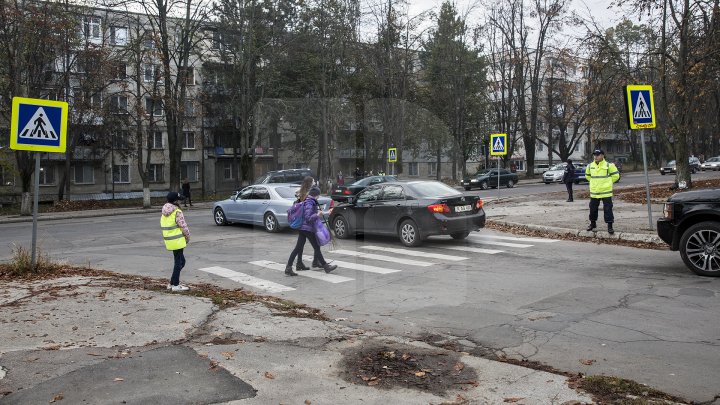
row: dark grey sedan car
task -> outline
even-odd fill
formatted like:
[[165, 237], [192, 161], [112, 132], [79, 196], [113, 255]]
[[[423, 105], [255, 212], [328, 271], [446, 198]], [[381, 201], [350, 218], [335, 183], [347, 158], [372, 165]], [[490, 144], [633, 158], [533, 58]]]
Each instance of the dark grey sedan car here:
[[335, 207], [330, 217], [331, 228], [339, 239], [348, 238], [358, 234], [397, 235], [402, 243], [407, 246], [419, 246], [429, 235], [449, 235], [455, 239], [465, 239], [471, 231], [477, 231], [485, 226], [485, 213], [483, 209], [483, 202], [478, 196], [466, 196], [454, 189], [442, 183], [434, 181], [415, 181], [410, 182], [385, 183], [371, 186], [360, 192], [356, 198], [351, 197], [349, 203], [341, 204]]
[[518, 175], [506, 169], [501, 169], [493, 168], [480, 171], [474, 177], [465, 177], [461, 183], [465, 190], [470, 190], [473, 188], [479, 188], [485, 190], [491, 187], [498, 187], [498, 181], [502, 187], [503, 186], [510, 188], [514, 187], [518, 180]]

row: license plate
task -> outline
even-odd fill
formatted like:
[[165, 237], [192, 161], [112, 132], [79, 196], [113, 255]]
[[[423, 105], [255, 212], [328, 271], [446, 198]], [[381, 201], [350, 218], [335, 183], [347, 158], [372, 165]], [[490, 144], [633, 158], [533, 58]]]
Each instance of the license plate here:
[[462, 206], [456, 206], [455, 208], [455, 212], [463, 212], [470, 211], [471, 209], [471, 205], [466, 205]]
[[336, 192], [334, 193], [342, 193], [342, 190], [338, 189], [334, 191]]

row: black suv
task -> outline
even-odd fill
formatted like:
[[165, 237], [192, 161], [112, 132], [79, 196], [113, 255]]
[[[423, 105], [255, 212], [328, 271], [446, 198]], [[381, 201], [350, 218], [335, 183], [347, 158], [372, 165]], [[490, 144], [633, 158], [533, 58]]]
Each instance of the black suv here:
[[663, 215], [657, 222], [657, 232], [659, 237], [670, 246], [671, 250], [675, 251], [679, 250], [682, 258], [687, 267], [695, 273], [704, 276], [720, 276], [720, 189], [700, 190], [677, 193], [670, 197], [664, 206]]
[[254, 184], [279, 183], [291, 183], [300, 184], [306, 176], [314, 177], [312, 170], [307, 168], [303, 169], [292, 169], [273, 171], [268, 172], [255, 180]]

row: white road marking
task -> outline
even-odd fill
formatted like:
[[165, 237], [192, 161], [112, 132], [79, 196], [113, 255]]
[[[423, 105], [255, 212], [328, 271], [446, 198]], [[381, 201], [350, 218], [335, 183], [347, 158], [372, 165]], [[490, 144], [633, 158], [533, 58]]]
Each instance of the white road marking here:
[[454, 250], [471, 252], [475, 253], [492, 254], [502, 253], [505, 251], [499, 250], [479, 248], [464, 246], [437, 246], [445, 249], [449, 249]]
[[486, 245], [491, 245], [509, 247], [522, 248], [526, 248], [534, 246], [529, 244], [522, 244], [503, 242], [495, 241], [484, 239], [479, 239], [474, 236], [469, 236], [467, 240], [471, 242]]
[[236, 282], [273, 293], [292, 291], [296, 289], [294, 288], [275, 283], [271, 281], [258, 278], [246, 274], [221, 267], [213, 266], [214, 267], [200, 268], [198, 270], [224, 277]]
[[490, 235], [473, 235], [474, 238], [481, 239], [496, 239], [514, 241], [521, 242], [544, 243], [550, 243], [559, 242], [559, 240], [551, 239], [528, 238], [522, 237], [513, 237]]
[[[352, 278], [346, 277], [333, 274], [329, 274], [322, 271], [311, 271], [301, 271], [297, 272], [298, 275], [310, 278], [312, 278], [332, 283], [340, 283], [355, 280]], [[285, 266], [286, 265], [274, 262], [265, 260], [258, 261], [254, 261], [249, 263], [251, 264], [270, 269], [284, 272]]]
[[426, 267], [433, 266], [433, 263], [400, 258], [392, 256], [379, 255], [375, 254], [353, 251], [347, 250], [337, 249], [332, 251], [333, 254], [337, 254], [353, 256], [369, 259], [392, 262], [397, 263], [410, 265], [422, 267]]
[[371, 245], [367, 246], [361, 246], [361, 248], [371, 250], [387, 252], [405, 255], [438, 259], [442, 260], [457, 261], [467, 260], [467, 257], [448, 255], [436, 253], [431, 253], [413, 249], [392, 248], [386, 247], [374, 246]]
[[[332, 260], [332, 264], [336, 264], [339, 268], [356, 270], [373, 273], [382, 274], [388, 274], [402, 271], [401, 270], [395, 269], [391, 269], [358, 263], [335, 260], [330, 259]], [[312, 262], [312, 256], [304, 256], [304, 260]], [[327, 257], [326, 255], [326, 260], [330, 261]]]

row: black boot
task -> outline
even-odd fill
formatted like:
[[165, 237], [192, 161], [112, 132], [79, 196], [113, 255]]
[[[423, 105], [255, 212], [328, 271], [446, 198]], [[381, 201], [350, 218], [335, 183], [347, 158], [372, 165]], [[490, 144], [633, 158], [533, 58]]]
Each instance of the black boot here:
[[296, 271], [301, 271], [310, 270], [310, 268], [305, 265], [304, 264], [302, 261], [298, 261], [296, 267]]
[[588, 226], [587, 231], [593, 231], [595, 230], [597, 226], [595, 221], [591, 221], [590, 225]]
[[325, 272], [328, 273], [329, 273], [337, 268], [337, 265], [326, 264], [321, 267], [323, 267]]
[[613, 225], [612, 223], [608, 223], [608, 233], [611, 235], [615, 234], [614, 233]]
[[311, 265], [314, 268], [323, 268], [324, 266], [320, 264], [317, 260], [314, 259]]
[[292, 265], [287, 265], [285, 269], [285, 275], [290, 276], [296, 276], [299, 275], [292, 270]]

